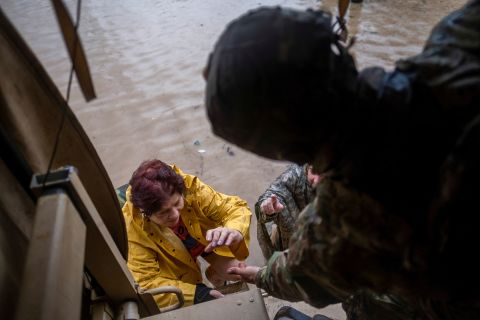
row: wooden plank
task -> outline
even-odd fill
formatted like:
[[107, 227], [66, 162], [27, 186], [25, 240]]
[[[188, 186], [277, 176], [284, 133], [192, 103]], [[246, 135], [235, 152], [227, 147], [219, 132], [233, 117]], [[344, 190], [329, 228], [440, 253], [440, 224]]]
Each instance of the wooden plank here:
[[[45, 184], [45, 188], [63, 188], [70, 197], [83, 219], [87, 228], [85, 258], [85, 266], [96, 281], [100, 285], [109, 301], [116, 307], [120, 306], [124, 301], [137, 301], [139, 304], [140, 315], [145, 316], [160, 313], [157, 305], [150, 294], [137, 294], [133, 277], [128, 269], [126, 262], [115, 243], [92, 201], [88, 195], [73, 167], [68, 167], [61, 170], [52, 172], [49, 176], [49, 180]], [[37, 192], [43, 190], [43, 175], [36, 175], [32, 181], [32, 191]]]
[[33, 233], [28, 252], [23, 279], [23, 283], [16, 315], [16, 319], [20, 320], [80, 319], [82, 298], [84, 254], [85, 250], [86, 228], [77, 211], [66, 194], [59, 189], [58, 192], [40, 197], [37, 204]]

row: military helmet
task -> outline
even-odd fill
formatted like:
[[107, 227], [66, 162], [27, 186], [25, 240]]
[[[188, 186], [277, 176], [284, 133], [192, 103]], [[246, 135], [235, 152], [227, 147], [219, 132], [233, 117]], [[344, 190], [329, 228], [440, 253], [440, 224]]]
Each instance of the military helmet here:
[[357, 73], [353, 60], [344, 47], [339, 44], [339, 36], [333, 31], [331, 15], [327, 12], [310, 10], [302, 11], [277, 7], [264, 7], [249, 12], [230, 23], [217, 42], [210, 56], [205, 75], [207, 81], [206, 94], [206, 105], [213, 132], [217, 135], [248, 150], [272, 159], [283, 159], [302, 163], [310, 161], [313, 155], [312, 144], [322, 140], [333, 124], [329, 120], [340, 107], [340, 102], [353, 88]]

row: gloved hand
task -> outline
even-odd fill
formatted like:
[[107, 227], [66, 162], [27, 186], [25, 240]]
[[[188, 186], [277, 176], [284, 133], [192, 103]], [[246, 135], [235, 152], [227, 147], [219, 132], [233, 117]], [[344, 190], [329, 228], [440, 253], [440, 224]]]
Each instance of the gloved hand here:
[[194, 298], [194, 304], [196, 304], [212, 300], [223, 297], [225, 296], [222, 293], [217, 290], [211, 288], [202, 283], [196, 285], [196, 288]]

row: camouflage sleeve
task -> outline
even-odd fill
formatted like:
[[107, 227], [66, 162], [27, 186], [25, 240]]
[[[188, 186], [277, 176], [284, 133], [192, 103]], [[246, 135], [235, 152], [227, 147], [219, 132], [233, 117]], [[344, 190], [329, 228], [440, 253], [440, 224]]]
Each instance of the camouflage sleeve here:
[[424, 86], [428, 86], [429, 90], [446, 110], [452, 109], [457, 110], [459, 106], [466, 106], [479, 95], [480, 73], [480, 61], [478, 52], [480, 52], [480, 0], [471, 0], [462, 8], [449, 14], [438, 23], [432, 31], [425, 45], [422, 53], [404, 60], [396, 61], [396, 69], [408, 74], [415, 74], [415, 80]]
[[[301, 186], [306, 184], [306, 171], [305, 166], [299, 166], [294, 164], [289, 166], [286, 171], [279, 176], [259, 198], [255, 206], [257, 218], [260, 223], [263, 223], [274, 220], [276, 214], [270, 215], [266, 215], [261, 212], [260, 207], [261, 203], [273, 195], [277, 196], [279, 200], [285, 208], [284, 211], [298, 210], [296, 203], [296, 198], [302, 196], [304, 191]], [[293, 216], [295, 215], [288, 214], [288, 216]], [[281, 214], [285, 216], [285, 212]]]
[[288, 250], [281, 252], [277, 251], [273, 253], [266, 266], [263, 267], [258, 273], [255, 280], [257, 287], [261, 288], [276, 297], [284, 300], [293, 301], [301, 301], [303, 298], [301, 292], [294, 283], [286, 265], [288, 254]]
[[[411, 229], [402, 218], [388, 213], [382, 205], [366, 194], [354, 189], [348, 184], [341, 180], [325, 179], [317, 188], [317, 197], [300, 213], [295, 230], [290, 240], [288, 251], [271, 257], [266, 268], [257, 275], [256, 284], [274, 296], [284, 299], [295, 300], [303, 300], [312, 305], [318, 307], [345, 300], [359, 288], [371, 288], [376, 290], [395, 289], [392, 284], [398, 287], [412, 282], [408, 280], [411, 273], [404, 269], [412, 264], [410, 257], [404, 253], [410, 242]], [[421, 285], [416, 285], [415, 290], [419, 289]]]
[[288, 250], [281, 252], [275, 252], [269, 260], [266, 266], [261, 269], [256, 278], [256, 285], [276, 297], [282, 299], [290, 301], [298, 301], [303, 300], [316, 307], [322, 307], [341, 301], [329, 292], [329, 287], [328, 282], [321, 286], [318, 281], [321, 277], [322, 271], [317, 263], [315, 252], [322, 244], [320, 243], [314, 243], [317, 239], [313, 237], [311, 232], [315, 225], [320, 223], [321, 219], [315, 212], [315, 202], [306, 207], [299, 217], [297, 229], [290, 242], [290, 246]]

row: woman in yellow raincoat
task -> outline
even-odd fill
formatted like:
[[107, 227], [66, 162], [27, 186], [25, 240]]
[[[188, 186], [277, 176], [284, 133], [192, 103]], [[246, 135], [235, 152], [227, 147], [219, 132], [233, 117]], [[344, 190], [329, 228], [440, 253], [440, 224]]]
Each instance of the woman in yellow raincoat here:
[[[210, 265], [206, 272], [213, 284], [219, 284], [226, 280], [236, 280], [235, 276], [226, 273], [229, 267], [241, 265], [248, 255], [249, 229], [251, 214], [246, 202], [238, 197], [222, 194], [200, 181], [197, 177], [183, 173], [178, 167], [168, 165], [159, 160], [150, 160], [142, 163], [133, 174], [126, 192], [126, 201], [123, 210], [127, 230], [129, 247], [128, 266], [136, 281], [142, 288], [147, 289], [170, 285], [181, 289], [185, 299], [185, 306], [221, 297], [221, 293], [203, 284], [197, 256], [202, 256]], [[176, 296], [172, 294], [155, 295], [155, 299], [160, 308], [177, 303]]]

